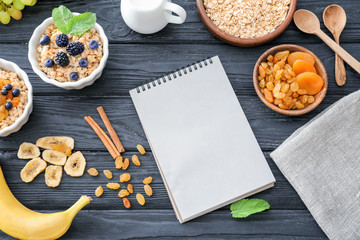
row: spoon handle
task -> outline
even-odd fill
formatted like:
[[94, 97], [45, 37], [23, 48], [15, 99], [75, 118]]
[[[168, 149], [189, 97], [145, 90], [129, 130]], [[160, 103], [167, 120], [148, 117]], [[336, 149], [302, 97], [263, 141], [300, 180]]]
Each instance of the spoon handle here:
[[346, 51], [341, 47], [321, 30], [320, 30], [315, 33], [319, 38], [320, 38], [336, 53], [347, 63], [357, 72], [360, 74], [360, 62], [359, 62]]
[[[335, 79], [338, 86], [342, 86], [345, 84], [346, 80], [346, 73], [345, 69], [344, 62], [337, 53], [336, 55], [335, 53]], [[334, 38], [337, 44], [340, 44], [340, 37], [335, 35], [334, 33]]]

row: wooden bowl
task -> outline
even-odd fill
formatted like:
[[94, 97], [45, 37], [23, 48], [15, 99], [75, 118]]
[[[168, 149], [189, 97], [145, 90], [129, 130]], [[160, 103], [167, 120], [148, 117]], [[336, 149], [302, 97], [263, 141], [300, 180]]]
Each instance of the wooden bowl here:
[[[296, 116], [305, 114], [313, 110], [321, 103], [325, 96], [327, 91], [328, 85], [328, 81], [326, 69], [321, 61], [314, 53], [303, 47], [296, 45], [288, 45], [280, 45], [272, 48], [263, 53], [258, 60], [255, 65], [253, 73], [253, 83], [257, 94], [264, 104], [273, 110], [279, 113], [292, 116]], [[315, 67], [318, 75], [322, 76], [324, 83], [322, 90], [314, 96], [315, 98], [315, 102], [307, 106], [303, 109], [299, 110], [285, 110], [280, 108], [272, 103], [268, 102], [265, 98], [265, 96], [261, 93], [259, 83], [258, 77], [259, 73], [258, 74], [259, 65], [266, 60], [269, 55], [275, 55], [277, 52], [287, 50], [291, 53], [296, 51], [305, 52], [311, 54], [315, 59]]]
[[285, 19], [283, 23], [272, 32], [263, 36], [258, 38], [248, 39], [233, 36], [219, 29], [207, 15], [203, 2], [205, 0], [196, 0], [197, 4], [197, 8], [201, 19], [211, 33], [218, 38], [223, 41], [236, 46], [247, 47], [251, 47], [263, 44], [268, 42], [274, 39], [280, 35], [288, 26], [292, 20], [294, 13], [296, 9], [297, 0], [290, 0], [289, 10]]

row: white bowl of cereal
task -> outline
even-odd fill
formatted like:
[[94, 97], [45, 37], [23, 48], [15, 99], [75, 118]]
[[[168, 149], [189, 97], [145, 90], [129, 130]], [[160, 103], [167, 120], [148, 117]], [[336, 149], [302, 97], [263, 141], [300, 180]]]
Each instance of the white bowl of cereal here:
[[28, 78], [27, 74], [14, 63], [0, 58], [0, 91], [1, 89], [0, 98], [0, 137], [5, 137], [11, 134], [20, 130], [20, 129], [28, 120], [33, 108], [33, 101], [32, 86]]
[[[29, 42], [29, 48], [28, 57], [34, 71], [43, 81], [68, 90], [75, 89], [81, 89], [92, 84], [100, 77], [105, 66], [109, 55], [108, 44], [108, 40], [102, 27], [96, 23], [87, 31], [81, 35], [64, 34], [56, 26], [52, 16], [43, 21], [35, 30]], [[79, 16], [79, 13], [72, 13], [74, 17]]]

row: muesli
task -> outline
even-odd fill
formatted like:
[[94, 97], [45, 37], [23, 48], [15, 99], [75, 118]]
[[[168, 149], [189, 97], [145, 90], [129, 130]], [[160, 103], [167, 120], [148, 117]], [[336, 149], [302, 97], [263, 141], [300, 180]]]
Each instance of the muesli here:
[[12, 125], [23, 113], [26, 106], [28, 102], [28, 93], [27, 88], [24, 81], [23, 82], [15, 72], [7, 71], [0, 69], [0, 88], [1, 92], [0, 97], [0, 130]]
[[287, 15], [289, 8], [290, 0], [204, 0], [204, 6], [208, 16], [219, 29], [233, 36], [248, 39], [257, 38], [263, 36], [272, 32], [283, 23]]
[[[61, 6], [58, 8], [54, 8], [53, 15], [54, 24], [48, 26], [46, 30], [39, 40], [39, 45], [37, 48], [37, 58], [39, 67], [50, 79], [54, 79], [60, 82], [73, 82], [89, 76], [99, 65], [103, 55], [103, 46], [100, 35], [93, 26], [96, 21], [96, 16], [92, 13], [85, 13], [74, 17], [68, 8]], [[66, 20], [66, 14], [57, 14], [60, 8], [62, 12], [66, 11], [68, 15]], [[79, 28], [82, 22], [90, 23], [84, 27]], [[63, 26], [62, 23], [67, 21], [67, 25]], [[87, 21], [83, 21], [86, 17]]]

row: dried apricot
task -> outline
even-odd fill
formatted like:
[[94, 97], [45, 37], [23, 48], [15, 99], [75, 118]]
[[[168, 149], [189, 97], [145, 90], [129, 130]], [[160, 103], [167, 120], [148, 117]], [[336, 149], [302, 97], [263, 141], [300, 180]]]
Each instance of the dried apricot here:
[[152, 181], [152, 177], [150, 176], [148, 177], [143, 180], [143, 184], [150, 184]]
[[143, 146], [139, 144], [138, 146], [137, 144], [137, 150], [141, 153], [139, 154], [144, 155], [146, 152]]
[[123, 161], [122, 169], [125, 170], [128, 168], [130, 163], [128, 158], [125, 158], [124, 163]]
[[311, 54], [303, 52], [294, 52], [290, 54], [288, 58], [288, 62], [290, 66], [293, 66], [296, 60], [302, 60], [311, 64], [312, 65], [316, 64], [315, 63], [315, 60], [313, 56]]
[[115, 165], [116, 169], [121, 169], [123, 165], [123, 157], [122, 156], [118, 156], [115, 160]]
[[127, 198], [123, 198], [123, 203], [125, 207], [126, 208], [130, 208], [131, 206], [130, 202]]
[[131, 177], [132, 176], [128, 173], [124, 173], [120, 175], [120, 182], [126, 182], [130, 181]]
[[130, 194], [127, 190], [123, 189], [119, 191], [118, 196], [121, 198], [125, 197], [130, 195]]
[[314, 95], [321, 91], [322, 88], [324, 84], [324, 80], [318, 74], [310, 72], [306, 72], [301, 74], [296, 77], [296, 81], [298, 84], [300, 89], [302, 89], [306, 90], [307, 93], [304, 93], [310, 95]]
[[120, 188], [120, 184], [118, 183], [111, 182], [113, 183], [109, 183], [105, 186], [107, 186], [107, 188], [111, 189], [116, 190]]
[[113, 178], [112, 172], [109, 170], [104, 170], [103, 173], [104, 174], [106, 178], [111, 179]]
[[136, 198], [139, 204], [143, 206], [144, 204], [145, 206], [145, 199], [143, 195], [139, 193], [137, 193], [136, 196]]
[[294, 71], [296, 75], [298, 75], [304, 72], [310, 72], [317, 73], [315, 68], [314, 65], [311, 64], [305, 61], [301, 60], [296, 60], [293, 65], [293, 71]]
[[100, 197], [103, 193], [103, 188], [104, 187], [100, 186], [95, 190], [95, 193], [96, 197]]
[[18, 97], [14, 97], [11, 102], [12, 102], [13, 106], [13, 107], [17, 107], [18, 106], [20, 102], [20, 98]]
[[132, 157], [132, 161], [134, 165], [139, 166], [141, 165], [140, 161], [137, 155], [133, 155]]
[[87, 170], [88, 174], [92, 176], [98, 176], [98, 172], [96, 168], [91, 168]]
[[153, 191], [150, 185], [146, 184], [145, 186], [144, 184], [144, 190], [145, 192], [148, 196], [152, 196], [153, 195]]
[[128, 192], [132, 194], [133, 192], [133, 185], [132, 184], [128, 184], [127, 187]]

